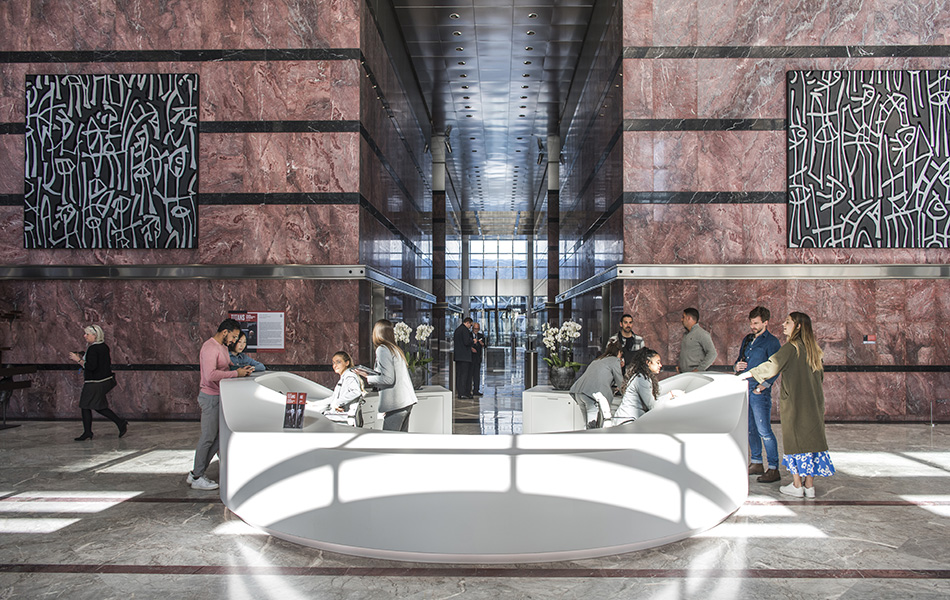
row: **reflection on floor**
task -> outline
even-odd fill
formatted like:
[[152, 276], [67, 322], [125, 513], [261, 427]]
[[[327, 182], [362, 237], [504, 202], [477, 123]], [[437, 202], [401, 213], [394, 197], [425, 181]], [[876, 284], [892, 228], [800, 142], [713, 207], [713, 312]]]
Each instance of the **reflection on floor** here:
[[[829, 598], [945, 598], [950, 596], [950, 425], [828, 425], [828, 437], [838, 474], [817, 482], [817, 500], [792, 500], [778, 493], [779, 484], [759, 484], [751, 477], [749, 500], [736, 514], [703, 535], [654, 549], [597, 559], [536, 565], [462, 566], [387, 562], [313, 550], [269, 537], [247, 526], [223, 507], [216, 492], [198, 492], [185, 485], [199, 431], [198, 423], [132, 423], [128, 435], [120, 440], [110, 422], [95, 421], [96, 438], [83, 444], [72, 441], [82, 428], [78, 422], [28, 422], [0, 433], [0, 598], [234, 598], [239, 599], [366, 598], [723, 598], [806, 597]], [[504, 434], [521, 432], [522, 356], [504, 372], [483, 374], [482, 398], [455, 401], [456, 434]], [[208, 473], [217, 480], [216, 462]]]
[[[517, 434], [522, 432], [522, 421], [521, 402], [524, 386], [524, 353], [521, 349], [513, 355], [509, 349], [506, 354], [506, 371], [492, 372], [486, 364], [482, 363], [481, 384], [482, 396], [469, 400], [456, 398], [454, 408], [454, 434], [481, 434], [486, 435], [509, 434]], [[539, 383], [547, 384], [546, 369], [539, 369]]]

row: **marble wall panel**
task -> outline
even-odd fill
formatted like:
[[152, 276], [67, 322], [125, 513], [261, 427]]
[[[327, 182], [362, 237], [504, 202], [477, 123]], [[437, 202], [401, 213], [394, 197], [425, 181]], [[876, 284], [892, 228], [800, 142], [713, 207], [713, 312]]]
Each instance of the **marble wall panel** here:
[[653, 0], [622, 0], [623, 20], [623, 38], [622, 42], [624, 46], [632, 46], [643, 47], [652, 45], [653, 39]]
[[913, 3], [890, 0], [835, 2], [831, 0], [819, 0], [815, 2], [764, 2], [757, 0], [675, 0], [668, 2], [641, 0], [626, 0], [623, 4], [625, 13], [624, 44], [630, 46], [752, 46], [775, 45], [839, 45], [938, 44], [945, 43], [947, 33], [945, 8], [941, 2]]
[[25, 142], [23, 135], [0, 135], [0, 194], [24, 194], [24, 187]]
[[354, 120], [359, 118], [359, 90], [360, 80], [359, 63], [355, 60], [317, 60], [313, 61], [215, 61], [199, 63], [180, 62], [116, 63], [16, 63], [0, 64], [0, 122], [22, 122], [24, 118], [24, 83], [26, 74], [178, 73], [199, 73], [200, 121], [271, 121]]
[[623, 119], [647, 119], [654, 118], [654, 94], [653, 90], [654, 78], [653, 59], [625, 59], [622, 64], [623, 74]]
[[906, 402], [908, 419], [923, 421], [929, 421], [932, 413], [934, 420], [945, 422], [950, 421], [950, 373], [944, 372], [929, 372], [925, 373], [906, 373]]
[[30, 68], [28, 64], [17, 63], [11, 64], [0, 64], [0, 123], [24, 122], [25, 117], [25, 78]]
[[218, 205], [202, 206], [199, 215], [199, 249], [193, 250], [28, 250], [23, 249], [22, 208], [17, 206], [0, 206], [0, 264], [30, 264], [43, 265], [66, 264], [87, 265], [178, 264], [355, 264], [359, 259], [359, 221], [357, 205]]
[[[285, 353], [259, 353], [258, 359], [267, 364], [329, 365], [332, 354], [341, 348], [359, 356], [360, 338], [359, 281], [259, 280], [203, 281], [78, 281], [0, 282], [0, 296], [8, 301], [4, 307], [22, 310], [24, 314], [5, 329], [2, 342], [12, 348], [4, 353], [4, 361], [14, 364], [63, 364], [63, 368], [39, 371], [32, 379], [34, 386], [13, 400], [9, 415], [67, 419], [74, 416], [82, 376], [71, 366], [67, 352], [84, 348], [82, 326], [93, 322], [103, 326], [115, 366], [131, 365], [133, 370], [117, 370], [120, 385], [112, 395], [113, 409], [128, 418], [173, 418], [198, 415], [191, 405], [197, 392], [198, 372], [180, 368], [195, 365], [201, 344], [211, 335], [230, 310], [285, 310]], [[160, 370], [140, 369], [136, 365], [152, 365]]]
[[[950, 365], [950, 355], [939, 323], [933, 321], [932, 312], [923, 314], [889, 301], [883, 301], [884, 309], [878, 314], [877, 294], [897, 298], [901, 290], [913, 289], [913, 295], [925, 297], [944, 288], [947, 282], [936, 280], [889, 282], [879, 290], [880, 281], [733, 281], [711, 280], [661, 281], [624, 281], [624, 310], [634, 315], [634, 330], [644, 337], [646, 346], [657, 349], [665, 365], [675, 365], [683, 330], [679, 321], [683, 307], [692, 306], [700, 310], [701, 324], [709, 332], [719, 353], [715, 365], [730, 365], [736, 358], [742, 337], [748, 332], [747, 311], [759, 303], [773, 311], [769, 329], [783, 342], [781, 324], [789, 310], [800, 310], [812, 316], [817, 338], [823, 349], [825, 365], [858, 369], [850, 372], [827, 372], [825, 377], [826, 415], [832, 420], [913, 421], [929, 417], [929, 398], [946, 397], [946, 372], [869, 372], [865, 366]], [[877, 334], [877, 344], [864, 344], [863, 336]]]
[[[626, 204], [624, 208], [624, 262], [634, 264], [696, 263], [705, 264], [784, 264], [945, 264], [950, 262], [950, 249], [873, 249], [863, 250], [787, 249], [785, 204]], [[625, 147], [625, 157], [630, 155]]]
[[[355, 0], [285, 0], [263, 3], [237, 3], [219, 0], [197, 3], [178, 0], [161, 3], [151, 3], [144, 0], [125, 2], [106, 1], [93, 3], [46, 3], [35, 0], [30, 3], [13, 3], [28, 6], [28, 16], [17, 23], [28, 32], [29, 49], [37, 51], [58, 50], [126, 50], [228, 48], [354, 48], [359, 38], [359, 3]], [[7, 11], [9, 18], [23, 18], [19, 11]]]
[[698, 172], [698, 162], [699, 136], [697, 132], [689, 131], [672, 131], [670, 132], [655, 132], [653, 142], [654, 162], [653, 185], [653, 191], [686, 191], [699, 189]]
[[201, 121], [255, 121], [355, 120], [359, 118], [359, 86], [360, 80], [358, 60], [331, 60], [326, 61], [234, 62], [209, 62], [200, 64], [201, 104]]
[[651, 64], [653, 68], [652, 81], [654, 118], [666, 119], [671, 118], [695, 118], [697, 114], [697, 62], [692, 60], [672, 59], [654, 59]]
[[698, 189], [722, 191], [784, 191], [786, 187], [786, 164], [785, 133], [774, 131], [720, 131], [716, 132], [705, 132], [699, 136], [698, 163]]
[[698, 41], [698, 25], [702, 16], [698, 0], [676, 0], [669, 2], [653, 0], [652, 46], [695, 46]]

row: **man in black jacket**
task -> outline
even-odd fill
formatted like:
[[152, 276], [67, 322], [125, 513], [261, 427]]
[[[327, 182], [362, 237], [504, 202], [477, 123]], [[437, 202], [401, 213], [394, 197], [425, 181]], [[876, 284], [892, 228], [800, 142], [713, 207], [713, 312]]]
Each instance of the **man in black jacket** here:
[[480, 326], [477, 322], [473, 324], [472, 329], [475, 353], [473, 356], [472, 375], [473, 385], [473, 396], [483, 396], [480, 390], [481, 386], [481, 369], [483, 356], [485, 345], [485, 336], [480, 331]]
[[466, 317], [454, 333], [454, 358], [456, 369], [456, 396], [461, 399], [472, 399], [472, 369], [475, 351], [472, 331], [473, 321], [470, 317]]

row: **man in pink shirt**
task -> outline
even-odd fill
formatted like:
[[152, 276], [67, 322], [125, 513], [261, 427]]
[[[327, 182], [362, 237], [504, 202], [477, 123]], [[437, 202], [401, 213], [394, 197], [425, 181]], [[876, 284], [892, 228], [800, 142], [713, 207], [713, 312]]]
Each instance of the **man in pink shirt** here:
[[193, 489], [206, 490], [213, 490], [219, 487], [218, 483], [205, 477], [204, 474], [213, 457], [217, 454], [219, 446], [219, 413], [220, 391], [219, 383], [222, 379], [247, 376], [255, 370], [253, 366], [243, 367], [231, 372], [229, 354], [227, 346], [235, 341], [240, 333], [240, 324], [232, 319], [227, 319], [219, 325], [217, 333], [203, 344], [199, 354], [200, 374], [200, 387], [198, 402], [201, 409], [201, 432], [196, 451], [193, 470], [188, 474], [186, 481]]

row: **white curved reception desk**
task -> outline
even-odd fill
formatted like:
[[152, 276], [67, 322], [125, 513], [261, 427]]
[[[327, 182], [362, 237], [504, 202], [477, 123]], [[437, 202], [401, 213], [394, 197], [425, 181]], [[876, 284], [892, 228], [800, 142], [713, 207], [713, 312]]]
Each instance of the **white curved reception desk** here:
[[221, 499], [241, 519], [279, 538], [327, 550], [384, 559], [461, 563], [539, 562], [601, 556], [651, 547], [686, 538], [716, 525], [742, 505], [748, 493], [746, 383], [729, 374], [681, 374], [663, 381], [664, 389], [684, 389], [687, 394], [659, 406], [635, 422], [607, 429], [560, 433], [483, 436], [387, 432], [336, 425], [317, 412], [305, 411], [303, 430], [282, 430], [285, 391], [330, 391], [298, 376], [282, 373], [276, 378], [225, 379], [221, 386]]

